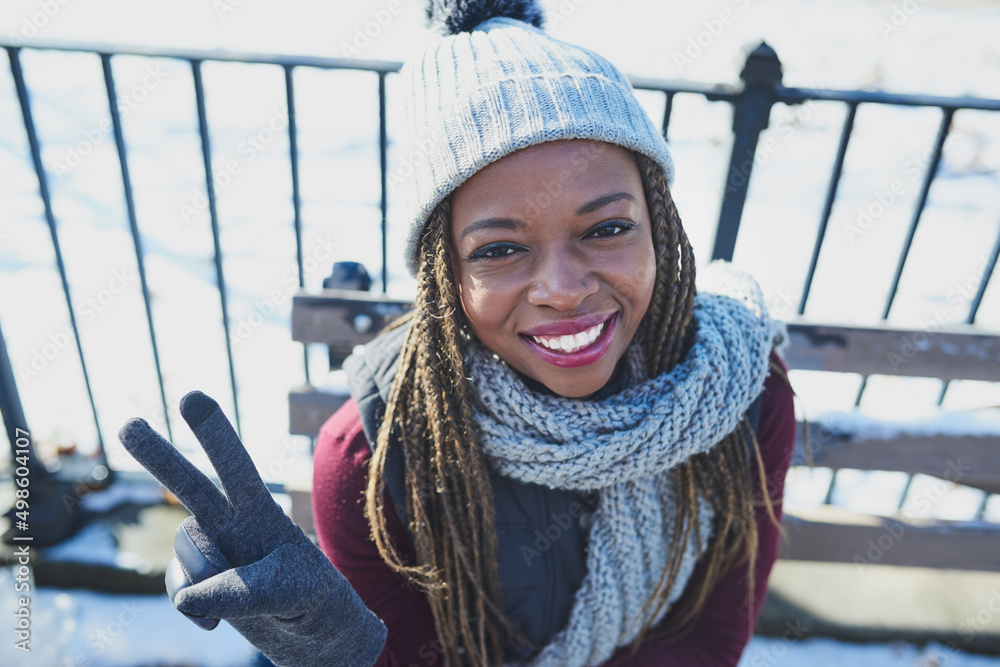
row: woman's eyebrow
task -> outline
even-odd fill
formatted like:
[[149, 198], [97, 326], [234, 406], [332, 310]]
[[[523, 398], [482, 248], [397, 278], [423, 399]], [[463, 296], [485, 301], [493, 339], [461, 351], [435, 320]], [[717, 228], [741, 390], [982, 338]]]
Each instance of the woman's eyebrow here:
[[488, 228], [495, 229], [519, 230], [524, 228], [525, 222], [514, 219], [499, 217], [478, 220], [468, 225], [460, 234], [460, 240], [465, 238], [468, 235], [477, 231]]
[[637, 203], [636, 199], [632, 194], [625, 192], [619, 192], [599, 197], [583, 205], [575, 211], [576, 215], [584, 215], [595, 211], [609, 204], [622, 199], [629, 199]]

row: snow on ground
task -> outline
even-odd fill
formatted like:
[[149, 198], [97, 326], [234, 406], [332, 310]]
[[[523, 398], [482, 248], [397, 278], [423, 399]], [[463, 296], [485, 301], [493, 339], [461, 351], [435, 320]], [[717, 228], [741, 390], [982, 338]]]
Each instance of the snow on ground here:
[[[223, 623], [209, 635], [174, 609], [166, 595], [116, 595], [86, 591], [42, 588], [34, 591], [31, 604], [32, 620], [31, 651], [27, 654], [13, 647], [13, 641], [4, 641], [0, 646], [0, 664], [22, 667], [122, 667], [153, 666], [246, 667], [256, 652], [228, 623]], [[13, 594], [12, 573], [4, 568], [0, 573], [0, 613], [7, 617], [17, 609]]]
[[[235, 415], [221, 317], [190, 67], [176, 60], [117, 56], [113, 61], [144, 252], [168, 407], [161, 408], [132, 239], [129, 233], [99, 60], [91, 55], [22, 51], [90, 381], [111, 468], [136, 467], [114, 438], [126, 418], [142, 415], [203, 466], [206, 462], [175, 409], [180, 396], [196, 387], [217, 398], [229, 416]], [[822, 4], [777, 0], [711, 0], [699, 3], [656, 3], [643, 0], [552, 0], [545, 2], [552, 34], [598, 50], [630, 74], [735, 83], [745, 48], [765, 38], [782, 57], [786, 85], [1000, 98], [1000, 6], [986, 2], [890, 2], [851, 0]], [[285, 464], [291, 451], [301, 464], [308, 459], [308, 440], [287, 435], [287, 389], [305, 380], [302, 348], [287, 336], [291, 297], [297, 284], [283, 74], [275, 67], [206, 63], [204, 74], [241, 425], [248, 448], [266, 478], [279, 480], [298, 468]], [[426, 37], [420, 3], [194, 0], [149, 5], [118, 0], [76, 0], [64, 3], [6, 0], [0, 8], [0, 38], [15, 44], [54, 39], [400, 60]], [[0, 66], [0, 316], [34, 441], [49, 455], [59, 445], [94, 451], [96, 433], [35, 179], [9, 70]], [[870, 323], [879, 320], [940, 118], [938, 110], [865, 107], [860, 110], [806, 312], [809, 319]], [[332, 260], [361, 260], [375, 276], [380, 271], [376, 83], [370, 75], [300, 69], [295, 72], [306, 286], [317, 290]], [[889, 319], [890, 324], [929, 329], [931, 322], [962, 323], [1000, 229], [1000, 123], [996, 113], [959, 111]], [[777, 316], [792, 316], [798, 303], [843, 118], [843, 104], [777, 105], [759, 153], [734, 260], [760, 280]], [[675, 100], [669, 136], [678, 170], [674, 193], [700, 263], [709, 257], [730, 144], [730, 107], [682, 94]], [[812, 640], [783, 645], [756, 639], [744, 664], [794, 664], [805, 661], [833, 665], [841, 649], [867, 664], [933, 664], [909, 647], [850, 648]], [[832, 501], [862, 511], [891, 513], [899, 503], [905, 475], [842, 471]], [[933, 412], [942, 384], [934, 380], [874, 377], [861, 404], [866, 413], [885, 416], [902, 404]], [[855, 376], [792, 372], [806, 417], [851, 409], [861, 379]], [[112, 623], [122, 601], [52, 591], [40, 607]], [[954, 381], [941, 408], [953, 411], [1000, 405], [1000, 385]], [[788, 477], [788, 505], [822, 503], [831, 472], [798, 469]], [[982, 502], [982, 493], [954, 486], [934, 495], [933, 516], [968, 518]], [[980, 326], [1000, 330], [1000, 287], [992, 281], [976, 319]], [[135, 650], [161, 651], [138, 620], [120, 640]], [[400, 262], [390, 266], [390, 293], [407, 296], [413, 287]], [[390, 134], [402, 124], [394, 79], [387, 78]], [[313, 349], [309, 361], [313, 383], [325, 383], [324, 350]], [[647, 92], [640, 96], [655, 119], [663, 113], [663, 97]], [[917, 476], [909, 489], [912, 498], [941, 481]], [[390, 258], [401, 253], [401, 228], [390, 224]], [[78, 620], [76, 640], [84, 646], [95, 629]], [[1000, 522], [1000, 499], [988, 502], [986, 517]], [[173, 642], [170, 651], [203, 646], [194, 640]], [[390, 190], [390, 219], [397, 212], [398, 192]], [[202, 632], [174, 613], [184, 630]]]
[[[175, 611], [166, 596], [122, 596], [80, 591], [40, 589], [34, 600], [36, 628], [30, 655], [21, 654], [6, 641], [0, 647], [0, 663], [22, 667], [120, 667], [155, 666], [245, 667], [255, 654], [254, 649], [225, 622], [209, 635]], [[900, 643], [888, 644], [854, 644], [826, 639], [791, 639], [753, 637], [745, 652], [739, 667], [785, 666], [840, 667], [845, 664], [887, 667], [981, 667], [998, 664], [996, 659], [956, 652], [934, 643], [922, 648]], [[13, 609], [11, 603], [0, 595], [0, 605], [4, 614]], [[10, 575], [5, 570], [0, 576], [1, 587]]]
[[781, 665], [808, 665], [812, 667], [841, 667], [845, 665], [869, 665], [881, 667], [982, 667], [997, 665], [998, 661], [993, 657], [964, 654], [934, 643], [922, 648], [903, 643], [881, 644], [855, 644], [822, 638], [792, 641], [754, 636], [739, 663], [739, 667], [759, 667]]
[[[154, 666], [246, 667], [257, 652], [226, 622], [210, 633], [201, 630], [174, 609], [165, 595], [127, 596], [43, 588], [38, 590], [33, 600], [34, 628], [31, 653], [26, 655], [13, 648], [11, 642], [0, 643], [0, 663], [22, 667], [123, 667]], [[788, 666], [841, 667], [846, 664], [886, 667], [983, 667], [1000, 663], [996, 658], [962, 653], [934, 643], [921, 648], [902, 643], [880, 644], [855, 644], [822, 638], [792, 638], [753, 637], [740, 662], [740, 667]], [[0, 614], [13, 613], [14, 603], [10, 598], [10, 572], [4, 569], [0, 574]]]

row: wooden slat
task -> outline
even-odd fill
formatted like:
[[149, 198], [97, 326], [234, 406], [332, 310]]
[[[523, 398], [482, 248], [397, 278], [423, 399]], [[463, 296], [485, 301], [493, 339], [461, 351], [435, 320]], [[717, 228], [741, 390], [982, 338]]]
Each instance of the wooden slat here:
[[310, 484], [286, 489], [291, 501], [291, 517], [293, 522], [308, 535], [315, 534], [315, 526], [311, 503], [311, 496], [312, 490]]
[[325, 421], [339, 409], [350, 398], [345, 394], [341, 394], [318, 390], [314, 387], [307, 385], [293, 388], [289, 393], [289, 432], [294, 435], [316, 436]]
[[[853, 439], [850, 433], [836, 432], [810, 424], [810, 445], [814, 466], [838, 469], [880, 470], [926, 474], [993, 493], [1000, 493], [1000, 441], [996, 438], [973, 436], [936, 435], [924, 437], [904, 434], [890, 440]], [[347, 399], [346, 395], [327, 392], [311, 387], [297, 387], [290, 392], [290, 433], [316, 437], [320, 427]], [[806, 465], [806, 460], [800, 423], [792, 465]]]
[[[841, 431], [835, 431], [817, 424], [810, 424], [810, 447], [814, 465], [836, 469], [847, 468], [865, 470], [879, 470], [926, 474], [993, 493], [1000, 493], [1000, 437], [942, 434], [925, 435], [898, 433], [889, 439], [869, 439]], [[800, 423], [792, 465], [807, 465]]]
[[[925, 329], [902, 329], [885, 326], [874, 327], [842, 326], [800, 320], [788, 322], [789, 342], [785, 355], [790, 368], [796, 369], [939, 378], [943, 380], [967, 380], [1000, 381], [1000, 334], [985, 332], [979, 327], [965, 325], [929, 326]], [[350, 351], [356, 345], [366, 343], [390, 320], [412, 305], [410, 301], [390, 299], [378, 294], [341, 290], [325, 290], [317, 294], [299, 293], [293, 299], [292, 338], [300, 342], [328, 344], [337, 351]], [[367, 317], [370, 325], [367, 330], [358, 330], [354, 324], [359, 316]]]
[[[317, 294], [301, 292], [293, 297], [292, 322], [292, 339], [304, 343], [321, 343], [329, 346], [336, 351], [350, 352], [354, 346], [368, 342], [387, 324], [413, 305], [411, 301], [388, 299], [381, 295], [364, 292], [341, 290], [325, 290]], [[368, 324], [367, 328], [358, 328], [359, 322]]]
[[939, 378], [943, 380], [967, 380], [1000, 381], [1000, 335], [985, 332], [979, 327], [953, 325], [924, 329], [900, 329], [885, 327], [854, 327], [802, 322], [788, 322], [789, 344], [785, 351], [786, 359], [790, 368], [796, 369]]
[[966, 570], [1000, 572], [1000, 526], [983, 522], [962, 522], [930, 521], [914, 524], [881, 517], [850, 514], [836, 508], [825, 507], [810, 511], [785, 512], [783, 524], [788, 533], [789, 541], [781, 540], [778, 557], [795, 560], [853, 563], [860, 567], [876, 564]]

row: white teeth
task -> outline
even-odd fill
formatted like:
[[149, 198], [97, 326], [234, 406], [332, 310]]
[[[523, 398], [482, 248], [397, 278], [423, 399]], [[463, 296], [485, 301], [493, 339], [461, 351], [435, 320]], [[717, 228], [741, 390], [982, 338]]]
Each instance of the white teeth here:
[[547, 337], [532, 336], [532, 339], [541, 345], [549, 349], [570, 353], [578, 351], [592, 344], [602, 333], [606, 323], [602, 323], [585, 331], [572, 335], [567, 335]]

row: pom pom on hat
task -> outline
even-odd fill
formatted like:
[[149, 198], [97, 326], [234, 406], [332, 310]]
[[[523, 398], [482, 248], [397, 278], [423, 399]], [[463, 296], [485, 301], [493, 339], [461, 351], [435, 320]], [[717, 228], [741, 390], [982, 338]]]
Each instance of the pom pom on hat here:
[[543, 12], [535, 0], [430, 0], [427, 9], [427, 15], [431, 26], [439, 29], [446, 34], [455, 34], [472, 31], [481, 23], [491, 18], [506, 17], [539, 27], [543, 26]]
[[390, 178], [392, 188], [401, 182], [405, 188], [405, 212], [408, 229], [406, 256], [407, 269], [415, 276], [419, 266], [420, 241], [430, 214], [443, 199], [481, 168], [518, 150], [541, 143], [567, 139], [587, 139], [615, 144], [650, 157], [663, 169], [668, 185], [673, 183], [674, 165], [662, 133], [645, 112], [624, 75], [602, 56], [587, 49], [554, 39], [540, 29], [542, 13], [536, 2], [525, 0], [431, 0], [427, 15], [449, 33], [434, 39], [417, 57], [407, 62], [401, 72], [407, 124], [398, 164]]

